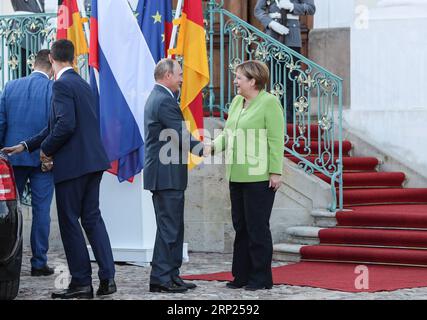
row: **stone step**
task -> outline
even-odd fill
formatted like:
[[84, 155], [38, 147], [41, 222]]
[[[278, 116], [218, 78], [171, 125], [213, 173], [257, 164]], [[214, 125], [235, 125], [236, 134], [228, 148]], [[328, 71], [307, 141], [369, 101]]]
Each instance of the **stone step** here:
[[286, 243], [278, 243], [280, 244], [275, 244], [273, 247], [273, 260], [279, 261], [294, 262], [300, 262], [301, 259], [300, 250], [303, 246], [303, 245], [292, 244]]
[[336, 248], [336, 252], [366, 249], [374, 251], [377, 250], [389, 250], [391, 253], [388, 258], [393, 259], [393, 252], [410, 252], [410, 251], [416, 255], [424, 254], [425, 250], [421, 249], [411, 249], [392, 246], [383, 247], [373, 246], [343, 245], [320, 245], [314, 246], [297, 244], [287, 243], [280, 243], [273, 246], [273, 260], [287, 262], [316, 261], [338, 262], [340, 263], [349, 262], [353, 263], [376, 264], [395, 265], [418, 266], [422, 266], [418, 262], [416, 263], [411, 261], [403, 263], [392, 261], [378, 261], [374, 259], [370, 259], [369, 257], [350, 258], [351, 254], [348, 258], [343, 259], [334, 257], [328, 258], [330, 259], [325, 258], [307, 257], [302, 260], [301, 252], [305, 246], [311, 250], [321, 251], [331, 247]]
[[319, 240], [319, 233], [322, 228], [314, 227], [303, 226], [299, 226], [297, 227], [291, 227], [286, 229], [287, 234], [290, 235], [289, 240], [292, 244], [309, 245], [319, 245], [320, 241]]
[[322, 228], [336, 227], [337, 226], [336, 213], [325, 210], [314, 210], [310, 213], [314, 217], [315, 226]]

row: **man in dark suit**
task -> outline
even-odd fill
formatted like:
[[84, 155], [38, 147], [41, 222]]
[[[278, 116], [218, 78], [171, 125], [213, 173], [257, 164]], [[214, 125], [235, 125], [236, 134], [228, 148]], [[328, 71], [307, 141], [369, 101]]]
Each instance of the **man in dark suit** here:
[[48, 126], [38, 135], [16, 146], [3, 150], [11, 155], [26, 150], [31, 151], [41, 147], [40, 156], [45, 165], [45, 170], [53, 169], [59, 225], [68, 264], [72, 278], [69, 287], [64, 291], [52, 294], [52, 298], [68, 299], [73, 298], [93, 298], [90, 258], [79, 222], [79, 218], [88, 239], [99, 267], [100, 285], [96, 295], [104, 295], [113, 293], [117, 290], [114, 280], [115, 270], [111, 247], [106, 228], [99, 209], [99, 188], [103, 173], [109, 166], [109, 161], [101, 141], [99, 124], [94, 96], [90, 87], [73, 69], [74, 49], [72, 42], [65, 40], [58, 40], [52, 46], [50, 58], [56, 78], [53, 88], [52, 110], [50, 116]]
[[[49, 80], [52, 76], [52, 68], [49, 58], [50, 50], [40, 50], [36, 56], [34, 68], [34, 72], [29, 76], [7, 83], [2, 95], [0, 103], [0, 146], [14, 145], [37, 134], [47, 125], [51, 106], [52, 90], [53, 81]], [[20, 197], [22, 197], [26, 183], [29, 179], [32, 193], [31, 201], [32, 209], [31, 247], [32, 251], [31, 266], [31, 276], [46, 276], [54, 274], [54, 270], [47, 265], [47, 252], [49, 247], [50, 217], [50, 208], [54, 186], [52, 172], [41, 172], [40, 149], [31, 153], [27, 153], [12, 157], [10, 161], [13, 166], [14, 174]]]
[[201, 142], [192, 140], [190, 134], [186, 128], [181, 110], [176, 100], [174, 93], [178, 93], [182, 80], [182, 69], [177, 61], [170, 59], [162, 59], [155, 68], [155, 76], [156, 84], [147, 101], [144, 115], [145, 145], [144, 153], [145, 155], [143, 176], [144, 188], [151, 191], [156, 216], [157, 230], [152, 262], [152, 269], [150, 279], [150, 292], [159, 292], [180, 293], [196, 287], [193, 283], [185, 283], [179, 276], [179, 269], [182, 263], [184, 231], [184, 194], [188, 180], [188, 169], [187, 160], [189, 151], [200, 157], [203, 153], [203, 146]]

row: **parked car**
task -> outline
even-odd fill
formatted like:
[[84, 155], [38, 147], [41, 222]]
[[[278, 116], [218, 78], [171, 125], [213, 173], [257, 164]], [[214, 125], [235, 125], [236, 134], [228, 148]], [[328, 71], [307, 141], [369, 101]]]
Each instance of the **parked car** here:
[[22, 260], [22, 231], [23, 225], [21, 208], [20, 208], [17, 190], [12, 167], [9, 162], [6, 154], [0, 152], [0, 300], [12, 300], [17, 296], [19, 289], [20, 275]]

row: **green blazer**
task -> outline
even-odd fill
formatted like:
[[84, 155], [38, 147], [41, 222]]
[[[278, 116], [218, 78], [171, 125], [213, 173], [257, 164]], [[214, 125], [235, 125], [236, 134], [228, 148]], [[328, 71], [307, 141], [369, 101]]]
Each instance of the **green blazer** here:
[[278, 99], [273, 95], [262, 90], [246, 109], [243, 109], [244, 98], [239, 95], [234, 98], [230, 106], [227, 120], [223, 131], [213, 142], [214, 154], [218, 153], [225, 150], [226, 175], [228, 180], [232, 182], [255, 182], [268, 181], [270, 174], [282, 174], [284, 151], [284, 119], [283, 110]]

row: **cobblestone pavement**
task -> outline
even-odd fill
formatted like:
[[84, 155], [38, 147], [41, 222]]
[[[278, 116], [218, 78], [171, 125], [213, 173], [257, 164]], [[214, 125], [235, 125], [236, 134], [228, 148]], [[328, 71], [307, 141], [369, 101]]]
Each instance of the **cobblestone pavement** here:
[[[354, 299], [358, 300], [391, 299], [395, 300], [422, 299], [427, 299], [427, 288], [407, 289], [390, 292], [368, 293], [350, 293], [314, 288], [282, 285], [274, 286], [272, 290], [261, 290], [253, 292], [248, 292], [244, 290], [232, 290], [225, 288], [225, 282], [208, 281], [194, 281], [198, 287], [183, 294], [177, 294], [149, 293], [148, 288], [150, 267], [143, 267], [126, 264], [116, 264], [116, 281], [118, 288], [118, 293], [107, 297], [94, 299], [135, 300], [252, 300], [258, 299], [265, 300], [343, 300]], [[50, 299], [51, 293], [62, 286], [68, 284], [68, 280], [64, 281], [64, 277], [57, 274], [50, 277], [30, 277], [30, 252], [24, 252], [20, 289], [17, 300], [41, 300]], [[190, 262], [184, 263], [181, 269], [182, 274], [210, 273], [231, 270], [231, 254], [203, 253], [190, 253]], [[49, 265], [60, 270], [66, 270], [66, 264], [65, 255], [61, 252], [50, 252], [49, 257]], [[97, 270], [97, 264], [92, 264], [94, 278], [93, 283], [95, 291], [98, 287]], [[284, 263], [274, 262], [273, 266], [285, 265]]]

